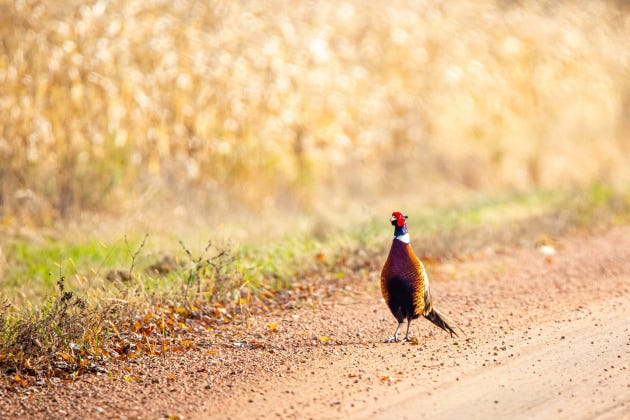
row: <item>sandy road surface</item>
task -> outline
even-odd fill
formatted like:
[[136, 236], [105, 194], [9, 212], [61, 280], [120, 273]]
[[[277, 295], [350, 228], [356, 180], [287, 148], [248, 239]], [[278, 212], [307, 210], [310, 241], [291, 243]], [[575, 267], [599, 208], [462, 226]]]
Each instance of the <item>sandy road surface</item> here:
[[[574, 235], [557, 241], [557, 253], [550, 263], [536, 249], [489, 250], [465, 261], [428, 266], [436, 305], [466, 329], [467, 337], [452, 339], [423, 319], [413, 322], [410, 334], [418, 339], [418, 344], [381, 342], [392, 334], [396, 323], [377, 293], [377, 271], [366, 274], [365, 287], [356, 286], [319, 305], [275, 312], [247, 320], [248, 328], [208, 331], [197, 338], [198, 349], [168, 359], [145, 358], [112, 367], [112, 374], [85, 377], [76, 382], [19, 393], [1, 391], [0, 410], [4, 417], [57, 418], [156, 418], [173, 415], [188, 418], [566, 418], [630, 418], [630, 227], [622, 227], [593, 236]], [[242, 346], [256, 341], [261, 346]]]
[[420, 392], [408, 392], [396, 399], [394, 404], [371, 409], [366, 417], [373, 418], [498, 418], [626, 418], [630, 413], [630, 303], [626, 297], [605, 302], [606, 312], [599, 312], [600, 306], [594, 306], [591, 311], [572, 322], [542, 324], [539, 328], [540, 334], [524, 342], [518, 333], [505, 338], [519, 353], [509, 358], [501, 357], [501, 364], [482, 370], [465, 371], [455, 380], [448, 380], [438, 386], [430, 395]]

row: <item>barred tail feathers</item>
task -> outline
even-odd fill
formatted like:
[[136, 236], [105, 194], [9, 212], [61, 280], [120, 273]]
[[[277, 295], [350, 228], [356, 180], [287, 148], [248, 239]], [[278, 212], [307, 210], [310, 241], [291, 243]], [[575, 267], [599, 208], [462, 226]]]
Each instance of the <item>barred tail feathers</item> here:
[[435, 308], [432, 308], [429, 312], [423, 315], [427, 319], [437, 326], [449, 333], [451, 337], [455, 336], [458, 337], [458, 335], [450, 324], [458, 328], [451, 320]]

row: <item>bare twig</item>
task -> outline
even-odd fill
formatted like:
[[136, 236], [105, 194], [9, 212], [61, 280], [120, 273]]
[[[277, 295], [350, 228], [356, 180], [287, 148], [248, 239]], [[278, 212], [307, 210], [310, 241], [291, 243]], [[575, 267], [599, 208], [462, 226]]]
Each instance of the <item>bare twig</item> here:
[[[132, 256], [130, 269], [129, 271], [129, 275], [131, 279], [133, 271], [135, 265], [135, 261], [137, 257], [145, 245], [146, 240], [148, 236], [148, 233], [145, 233], [145, 235], [141, 243], [136, 251]], [[128, 252], [130, 252], [130, 249], [128, 241], [126, 234], [124, 238], [127, 246]]]

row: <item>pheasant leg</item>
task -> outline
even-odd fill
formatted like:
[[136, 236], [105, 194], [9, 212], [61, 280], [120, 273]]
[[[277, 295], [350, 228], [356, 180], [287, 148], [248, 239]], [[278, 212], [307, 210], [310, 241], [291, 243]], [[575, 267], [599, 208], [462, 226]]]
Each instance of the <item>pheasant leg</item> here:
[[410, 340], [409, 335], [410, 321], [412, 320], [408, 319], [407, 324], [406, 334], [403, 340], [401, 341], [405, 342], [409, 342]]
[[400, 329], [402, 325], [402, 322], [400, 322], [397, 327], [393, 336], [385, 341], [387, 343], [395, 342], [399, 342], [398, 335]]

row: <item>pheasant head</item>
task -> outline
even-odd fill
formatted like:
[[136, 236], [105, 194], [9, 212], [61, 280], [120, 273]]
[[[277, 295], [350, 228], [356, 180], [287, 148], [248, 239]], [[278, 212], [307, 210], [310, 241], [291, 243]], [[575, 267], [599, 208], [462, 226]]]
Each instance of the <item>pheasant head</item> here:
[[409, 243], [409, 235], [406, 220], [409, 217], [400, 212], [393, 212], [390, 220], [391, 224], [395, 227], [394, 234], [394, 238], [406, 243]]

